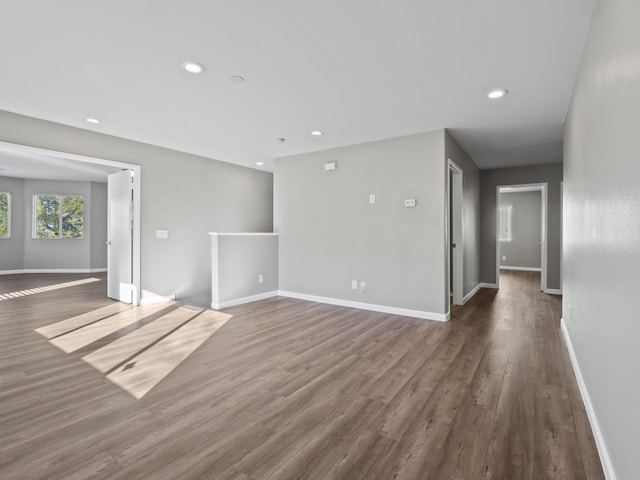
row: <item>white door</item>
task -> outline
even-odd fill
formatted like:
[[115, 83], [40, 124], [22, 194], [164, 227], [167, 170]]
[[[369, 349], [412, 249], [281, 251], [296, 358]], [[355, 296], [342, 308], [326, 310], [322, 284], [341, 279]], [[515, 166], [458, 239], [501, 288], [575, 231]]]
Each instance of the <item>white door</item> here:
[[133, 242], [132, 231], [132, 194], [133, 190], [132, 175], [130, 169], [108, 175], [108, 238], [107, 243], [108, 247], [107, 296], [113, 299], [128, 303], [133, 303], [132, 272], [132, 246]]
[[450, 225], [450, 260], [449, 264], [450, 272], [450, 286], [452, 286], [453, 300], [453, 304], [458, 305], [464, 305], [463, 282], [463, 254], [464, 250], [463, 239], [463, 172], [454, 162], [448, 159], [449, 167], [450, 209], [449, 215]]

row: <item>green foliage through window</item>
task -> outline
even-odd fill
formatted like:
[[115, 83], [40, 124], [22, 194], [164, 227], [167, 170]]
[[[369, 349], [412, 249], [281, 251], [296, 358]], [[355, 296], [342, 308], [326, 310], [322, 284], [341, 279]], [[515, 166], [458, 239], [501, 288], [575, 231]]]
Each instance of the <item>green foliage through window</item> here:
[[0, 192], [0, 238], [10, 238], [10, 194], [5, 192]]
[[33, 237], [37, 239], [82, 238], [83, 234], [83, 196], [55, 195], [34, 195], [34, 232]]

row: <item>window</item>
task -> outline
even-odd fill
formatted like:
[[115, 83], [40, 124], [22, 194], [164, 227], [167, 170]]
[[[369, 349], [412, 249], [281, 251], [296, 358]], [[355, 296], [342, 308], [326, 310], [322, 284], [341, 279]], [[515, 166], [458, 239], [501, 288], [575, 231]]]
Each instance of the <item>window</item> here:
[[0, 239], [10, 238], [10, 227], [11, 205], [11, 197], [10, 193], [6, 192], [0, 192]]
[[512, 205], [499, 205], [499, 241], [504, 242], [508, 242], [512, 241]]
[[33, 239], [59, 239], [64, 238], [81, 239], [83, 236], [83, 197], [74, 195], [60, 195], [36, 194], [33, 198]]

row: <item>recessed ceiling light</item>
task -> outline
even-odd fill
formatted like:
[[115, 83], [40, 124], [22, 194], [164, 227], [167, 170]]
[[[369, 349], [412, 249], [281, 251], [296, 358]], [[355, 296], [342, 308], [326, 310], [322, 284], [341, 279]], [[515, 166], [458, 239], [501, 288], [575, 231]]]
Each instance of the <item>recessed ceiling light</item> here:
[[189, 61], [183, 63], [182, 66], [186, 71], [193, 74], [197, 74], [204, 73], [205, 71], [205, 67], [201, 64], [194, 62]]
[[497, 89], [488, 93], [488, 95], [487, 95], [489, 99], [496, 99], [500, 98], [504, 96], [508, 93], [508, 90], [504, 89]]
[[240, 84], [245, 82], [245, 78], [239, 75], [233, 75], [229, 77], [229, 79], [231, 83]]
[[256, 165], [261, 166], [265, 164], [262, 162], [256, 162]]
[[94, 124], [98, 124], [101, 122], [98, 119], [89, 117], [84, 120], [88, 123]]
[[323, 132], [318, 130], [315, 130], [310, 133], [315, 136], [319, 136], [323, 134]]

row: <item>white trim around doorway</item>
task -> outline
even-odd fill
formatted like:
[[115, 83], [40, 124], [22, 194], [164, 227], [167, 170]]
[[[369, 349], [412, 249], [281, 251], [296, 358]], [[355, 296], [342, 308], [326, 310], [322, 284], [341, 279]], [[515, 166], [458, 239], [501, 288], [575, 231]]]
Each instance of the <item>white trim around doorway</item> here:
[[135, 306], [140, 304], [141, 280], [141, 251], [140, 247], [141, 239], [140, 223], [141, 199], [141, 166], [136, 164], [129, 163], [88, 156], [24, 145], [5, 142], [0, 141], [0, 150], [31, 153], [56, 157], [80, 162], [104, 165], [124, 169], [128, 169], [133, 171], [134, 199], [133, 244], [132, 255], [133, 285], [134, 295], [133, 302]]
[[[445, 256], [446, 260], [445, 271], [447, 272], [445, 289], [447, 300], [452, 292], [454, 305], [463, 305], [466, 301], [464, 297], [464, 269], [463, 265], [464, 243], [463, 198], [463, 171], [453, 160], [447, 158], [445, 213]], [[451, 246], [454, 242], [453, 257], [451, 259]], [[451, 292], [451, 274], [453, 278], [453, 291]], [[449, 301], [447, 301], [446, 310], [450, 311]], [[449, 178], [453, 172], [453, 181]], [[453, 239], [450, 233], [451, 229], [453, 233]]]
[[511, 267], [500, 267], [500, 244], [499, 219], [500, 197], [501, 189], [509, 189], [506, 193], [512, 193], [530, 191], [541, 191], [541, 286], [540, 288], [542, 292], [551, 293], [547, 287], [547, 257], [548, 239], [547, 224], [548, 214], [547, 210], [548, 206], [548, 185], [545, 181], [544, 183], [519, 184], [513, 185], [498, 185], [496, 188], [496, 224], [495, 228], [496, 236], [496, 256], [495, 260], [496, 266], [496, 285], [499, 289], [500, 275], [500, 269], [509, 269], [514, 270], [517, 268]]

